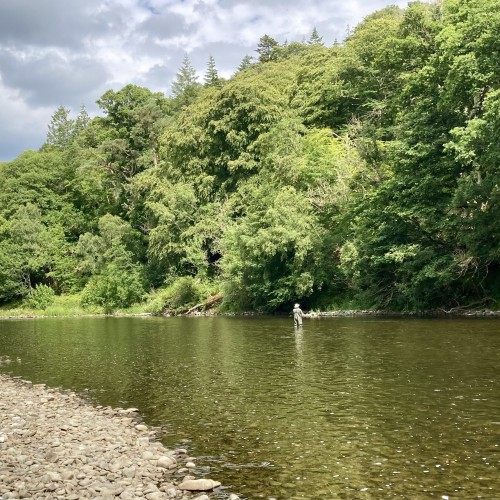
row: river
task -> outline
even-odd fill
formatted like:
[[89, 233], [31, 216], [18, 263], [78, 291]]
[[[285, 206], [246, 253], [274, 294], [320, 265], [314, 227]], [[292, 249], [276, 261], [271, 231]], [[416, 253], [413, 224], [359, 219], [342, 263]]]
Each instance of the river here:
[[0, 367], [3, 372], [55, 387], [71, 389], [92, 399], [97, 404], [139, 408], [147, 424], [166, 428], [165, 445], [187, 447], [191, 455], [198, 457], [199, 472], [209, 471], [210, 477], [221, 481], [224, 487], [218, 494], [221, 499], [234, 492], [244, 499], [258, 498], [284, 500], [300, 499], [445, 498], [500, 498], [500, 391], [499, 387], [500, 321], [492, 319], [395, 319], [339, 318], [305, 319], [302, 329], [294, 329], [291, 317], [261, 317], [159, 318], [151, 317], [0, 320], [0, 356], [9, 356], [14, 362]]

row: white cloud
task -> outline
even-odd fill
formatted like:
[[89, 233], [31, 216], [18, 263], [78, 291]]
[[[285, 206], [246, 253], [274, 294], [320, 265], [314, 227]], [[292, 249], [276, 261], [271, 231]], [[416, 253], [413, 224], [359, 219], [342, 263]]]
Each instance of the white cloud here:
[[214, 56], [220, 75], [227, 76], [233, 73], [245, 54], [253, 55], [260, 37], [266, 33], [281, 42], [307, 39], [315, 25], [327, 45], [344, 37], [347, 25], [354, 26], [366, 15], [391, 3], [406, 6], [405, 0], [352, 0], [348, 2], [337, 0], [89, 0], [83, 2], [69, 2], [65, 0], [0, 0], [0, 134], [0, 160], [12, 159], [26, 149], [37, 149], [44, 141], [50, 116], [60, 104], [77, 112], [83, 103], [91, 113], [96, 110], [95, 101], [109, 88], [118, 89], [129, 83], [135, 83], [166, 94], [186, 52], [200, 76], [204, 74], [208, 57]]
[[0, 108], [2, 116], [2, 120], [0, 120], [0, 150], [1, 154], [0, 161], [13, 159], [26, 149], [37, 149], [44, 142], [50, 117], [53, 111], [48, 108], [40, 107], [32, 108], [20, 97], [18, 92], [10, 90], [0, 83]]

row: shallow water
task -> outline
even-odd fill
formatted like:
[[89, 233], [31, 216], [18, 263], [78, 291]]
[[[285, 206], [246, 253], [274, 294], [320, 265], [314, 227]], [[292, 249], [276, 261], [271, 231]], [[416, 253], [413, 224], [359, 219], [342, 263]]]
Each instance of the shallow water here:
[[0, 320], [0, 355], [7, 355], [15, 361], [0, 370], [32, 380], [85, 393], [99, 404], [139, 408], [148, 424], [166, 427], [165, 445], [187, 447], [204, 473], [224, 483], [219, 498], [235, 492], [243, 498], [309, 499], [434, 498], [500, 498], [500, 391], [498, 387], [500, 350], [500, 322], [496, 320], [416, 320], [351, 318], [305, 319], [303, 329], [295, 330], [291, 318], [275, 317], [212, 318], [100, 318]]

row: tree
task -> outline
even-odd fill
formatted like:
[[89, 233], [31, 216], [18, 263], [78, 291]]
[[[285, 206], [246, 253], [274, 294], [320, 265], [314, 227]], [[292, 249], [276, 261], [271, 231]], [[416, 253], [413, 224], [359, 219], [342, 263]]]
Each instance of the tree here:
[[137, 265], [132, 264], [126, 259], [121, 259], [110, 263], [101, 274], [92, 276], [82, 292], [81, 302], [84, 307], [90, 307], [94, 306], [103, 307], [106, 312], [112, 312], [119, 308], [126, 308], [141, 300], [144, 294], [144, 289], [141, 276], [141, 272]]
[[[389, 175], [371, 189], [358, 203], [351, 222], [351, 236], [341, 248], [341, 262], [351, 285], [368, 297], [373, 307], [421, 310], [439, 305], [450, 307], [468, 302], [484, 293], [484, 276], [488, 273], [477, 254], [469, 252], [460, 236], [477, 227], [467, 211], [471, 193], [453, 198], [458, 186], [469, 184], [456, 159], [473, 160], [467, 142], [459, 139], [472, 136], [459, 127], [466, 119], [474, 101], [468, 91], [471, 87], [463, 76], [451, 81], [454, 58], [468, 47], [460, 42], [460, 34], [464, 33], [464, 12], [456, 19], [439, 15], [439, 5], [412, 4], [402, 15], [394, 10], [397, 17], [388, 25], [390, 9], [370, 17], [371, 26], [367, 24], [358, 27], [347, 44], [358, 51], [369, 64], [367, 76], [382, 75], [384, 66], [390, 80], [372, 87], [376, 100], [372, 101], [382, 112], [392, 106], [394, 111], [387, 116], [389, 120], [371, 124], [379, 135], [382, 130], [385, 137], [393, 133], [395, 141], [386, 141], [387, 159], [391, 164]], [[392, 27], [393, 36], [380, 44], [380, 22]], [[459, 153], [455, 159], [448, 152], [456, 147]], [[470, 26], [481, 18], [476, 11]], [[454, 133], [457, 140], [454, 145], [449, 142]], [[465, 60], [461, 60], [460, 68], [465, 69]], [[365, 43], [357, 47], [362, 38]], [[476, 128], [474, 143], [478, 137]], [[411, 52], [413, 59], [406, 58]]]
[[52, 225], [60, 224], [65, 230], [69, 238], [74, 238], [86, 225], [86, 218], [77, 203], [77, 195], [74, 188], [74, 184], [76, 173], [74, 167], [68, 159], [66, 153], [60, 149], [50, 148], [39, 152], [27, 151], [8, 164], [9, 168], [0, 168], [0, 214], [8, 219], [20, 206], [30, 204], [38, 206], [46, 223]]
[[36, 205], [29, 203], [19, 207], [9, 220], [4, 220], [0, 230], [0, 269], [0, 300], [10, 299], [27, 295], [37, 284], [50, 283], [60, 289], [64, 289], [64, 281], [68, 284], [70, 280], [66, 270], [62, 270], [65, 264], [64, 254], [70, 246], [65, 242], [64, 233], [59, 226], [48, 227], [44, 223], [41, 211]]
[[207, 69], [204, 78], [204, 82], [206, 86], [213, 87], [221, 87], [221, 80], [216, 69], [215, 60], [211, 54], [207, 64]]
[[146, 171], [135, 183], [136, 192], [143, 192], [145, 197], [145, 212], [149, 227], [148, 250], [149, 259], [157, 264], [164, 277], [168, 274], [173, 276], [188, 273], [196, 274], [202, 271], [205, 256], [201, 248], [197, 247], [197, 242], [190, 230], [195, 224], [200, 212], [200, 207], [192, 186], [186, 183], [179, 182], [174, 184], [163, 178], [160, 179]]
[[77, 247], [77, 253], [80, 259], [77, 271], [82, 275], [90, 275], [82, 294], [82, 305], [87, 306], [103, 306], [107, 312], [122, 307], [128, 307], [133, 303], [139, 301], [144, 293], [143, 272], [142, 266], [137, 262], [139, 255], [136, 244], [139, 235], [126, 222], [115, 216], [105, 215], [99, 219], [99, 235], [87, 233], [80, 237]]
[[259, 62], [268, 62], [272, 60], [272, 54], [274, 48], [278, 47], [278, 42], [273, 38], [266, 34], [261, 37], [258, 44], [256, 51], [259, 55]]
[[[10, 221], [0, 218], [0, 302], [4, 302], [27, 295], [34, 284], [32, 280], [32, 273], [40, 268], [39, 263], [44, 264], [43, 259], [39, 259], [42, 249], [40, 243], [40, 235], [44, 227], [34, 218], [39, 215], [34, 207], [28, 206], [19, 208]], [[26, 211], [32, 212], [27, 217]]]
[[279, 44], [266, 34], [259, 42], [257, 65], [247, 55], [234, 76], [222, 85], [210, 55], [202, 88], [186, 55], [172, 88], [173, 98], [133, 85], [106, 92], [99, 101], [103, 115], [90, 120], [84, 108], [74, 121], [63, 106], [53, 116], [47, 141], [39, 152], [25, 152], [12, 162], [0, 164], [0, 301], [11, 300], [38, 286], [40, 294], [84, 289], [85, 302], [111, 309], [140, 299], [144, 287], [163, 287], [167, 279], [170, 298], [192, 287], [191, 299], [211, 287], [224, 287], [226, 307], [265, 310], [289, 307], [291, 300], [300, 299], [310, 307], [367, 307], [414, 310], [500, 300], [500, 176], [498, 172], [500, 117], [499, 57], [500, 5], [496, 0], [445, 0], [431, 3], [411, 2], [405, 10], [392, 5], [369, 15], [351, 31], [345, 43], [326, 48], [315, 27], [308, 42]]
[[11, 239], [11, 235], [10, 228], [7, 222], [4, 218], [0, 217], [0, 303], [9, 301], [14, 298], [22, 296], [27, 293], [25, 285], [22, 278], [19, 273], [21, 266], [19, 253]]
[[180, 112], [175, 127], [170, 128], [164, 136], [166, 160], [169, 169], [168, 175], [175, 180], [192, 182], [196, 190], [197, 197], [205, 202], [210, 202], [221, 199], [235, 190], [235, 186], [242, 180], [258, 172], [259, 166], [257, 146], [259, 137], [279, 121], [286, 111], [288, 95], [283, 91], [284, 82], [291, 82], [294, 76], [293, 69], [282, 63], [279, 72], [274, 72], [272, 68], [260, 68], [255, 72], [248, 71], [224, 85], [218, 93], [202, 93], [196, 106], [189, 107], [189, 112]]
[[307, 43], [310, 45], [323, 45], [323, 40], [321, 36], [319, 34], [316, 28], [317, 27], [314, 27], [311, 34], [309, 39]]
[[227, 303], [242, 309], [249, 308], [264, 311], [274, 310], [298, 298], [307, 298], [312, 294], [315, 284], [314, 275], [315, 265], [314, 261], [315, 245], [320, 239], [317, 233], [318, 229], [310, 206], [304, 196], [288, 185], [278, 190], [267, 184], [249, 183], [245, 188], [245, 213], [226, 229], [222, 242], [223, 255], [221, 266], [224, 279], [224, 293]]
[[451, 205], [452, 220], [456, 226], [457, 249], [455, 253], [458, 268], [463, 278], [470, 276], [469, 286], [474, 286], [488, 297], [499, 297], [498, 281], [500, 272], [499, 235], [498, 221], [500, 216], [498, 159], [500, 152], [498, 144], [498, 132], [500, 128], [500, 86], [498, 78], [500, 67], [497, 55], [500, 45], [495, 33], [500, 29], [500, 9], [497, 2], [472, 0], [464, 3], [454, 2], [445, 3], [445, 11], [450, 20], [440, 37], [440, 48], [447, 71], [443, 88], [441, 110], [451, 113], [456, 120], [456, 126], [450, 129], [450, 141], [444, 147], [454, 161], [458, 177]]
[[87, 111], [85, 106], [83, 105], [82, 105], [75, 121], [74, 131], [74, 135], [77, 136], [87, 127], [90, 122], [90, 118]]
[[301, 60], [291, 97], [291, 106], [300, 114], [307, 125], [321, 128], [328, 127], [338, 132], [347, 124], [359, 107], [360, 101], [357, 90], [353, 84], [353, 78], [344, 78], [343, 71], [348, 67], [359, 66], [357, 61], [347, 60], [339, 57], [337, 48], [328, 49], [322, 46], [305, 46], [307, 50]]
[[240, 72], [245, 70], [252, 66], [253, 62], [252, 63], [253, 59], [251, 55], [246, 54], [240, 63], [237, 69], [237, 72]]
[[70, 110], [62, 106], [59, 106], [52, 116], [48, 128], [47, 136], [45, 145], [56, 146], [62, 148], [68, 148], [84, 129], [86, 128], [90, 121], [90, 119], [85, 107], [82, 105], [76, 119], [69, 119]]
[[134, 85], [128, 85], [118, 91], [108, 90], [97, 102], [107, 116], [94, 118], [79, 136], [80, 154], [77, 183], [82, 195], [82, 203], [88, 202], [88, 208], [97, 218], [108, 212], [123, 216], [130, 206], [128, 187], [134, 176], [146, 169], [158, 165], [159, 159], [160, 138], [168, 123], [172, 112], [172, 102], [160, 93], [153, 93], [148, 89]]
[[48, 127], [46, 142], [46, 144], [61, 147], [67, 147], [74, 136], [75, 128], [75, 121], [69, 118], [70, 110], [62, 106], [59, 106], [51, 117], [51, 121]]
[[196, 72], [191, 63], [187, 54], [186, 54], [183, 59], [180, 69], [176, 74], [176, 78], [172, 84], [172, 95], [179, 109], [192, 103], [196, 97], [200, 89], [200, 85], [197, 80]]

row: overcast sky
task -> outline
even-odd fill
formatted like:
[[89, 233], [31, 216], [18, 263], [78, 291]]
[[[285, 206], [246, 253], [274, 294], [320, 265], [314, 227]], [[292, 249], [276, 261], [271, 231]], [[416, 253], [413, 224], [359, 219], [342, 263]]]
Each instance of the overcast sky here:
[[280, 43], [307, 40], [315, 26], [326, 45], [343, 40], [348, 26], [353, 27], [367, 15], [390, 4], [406, 6], [408, 1], [372, 0], [0, 0], [0, 161], [12, 160], [26, 149], [38, 149], [45, 141], [48, 124], [54, 111], [61, 105], [71, 110], [73, 118], [83, 104], [91, 116], [100, 113], [95, 101], [108, 89], [118, 90], [130, 82], [170, 95], [172, 81], [186, 53], [202, 80], [210, 55], [214, 57], [219, 74], [227, 78], [233, 73], [245, 55], [254, 55], [260, 37], [267, 33]]

